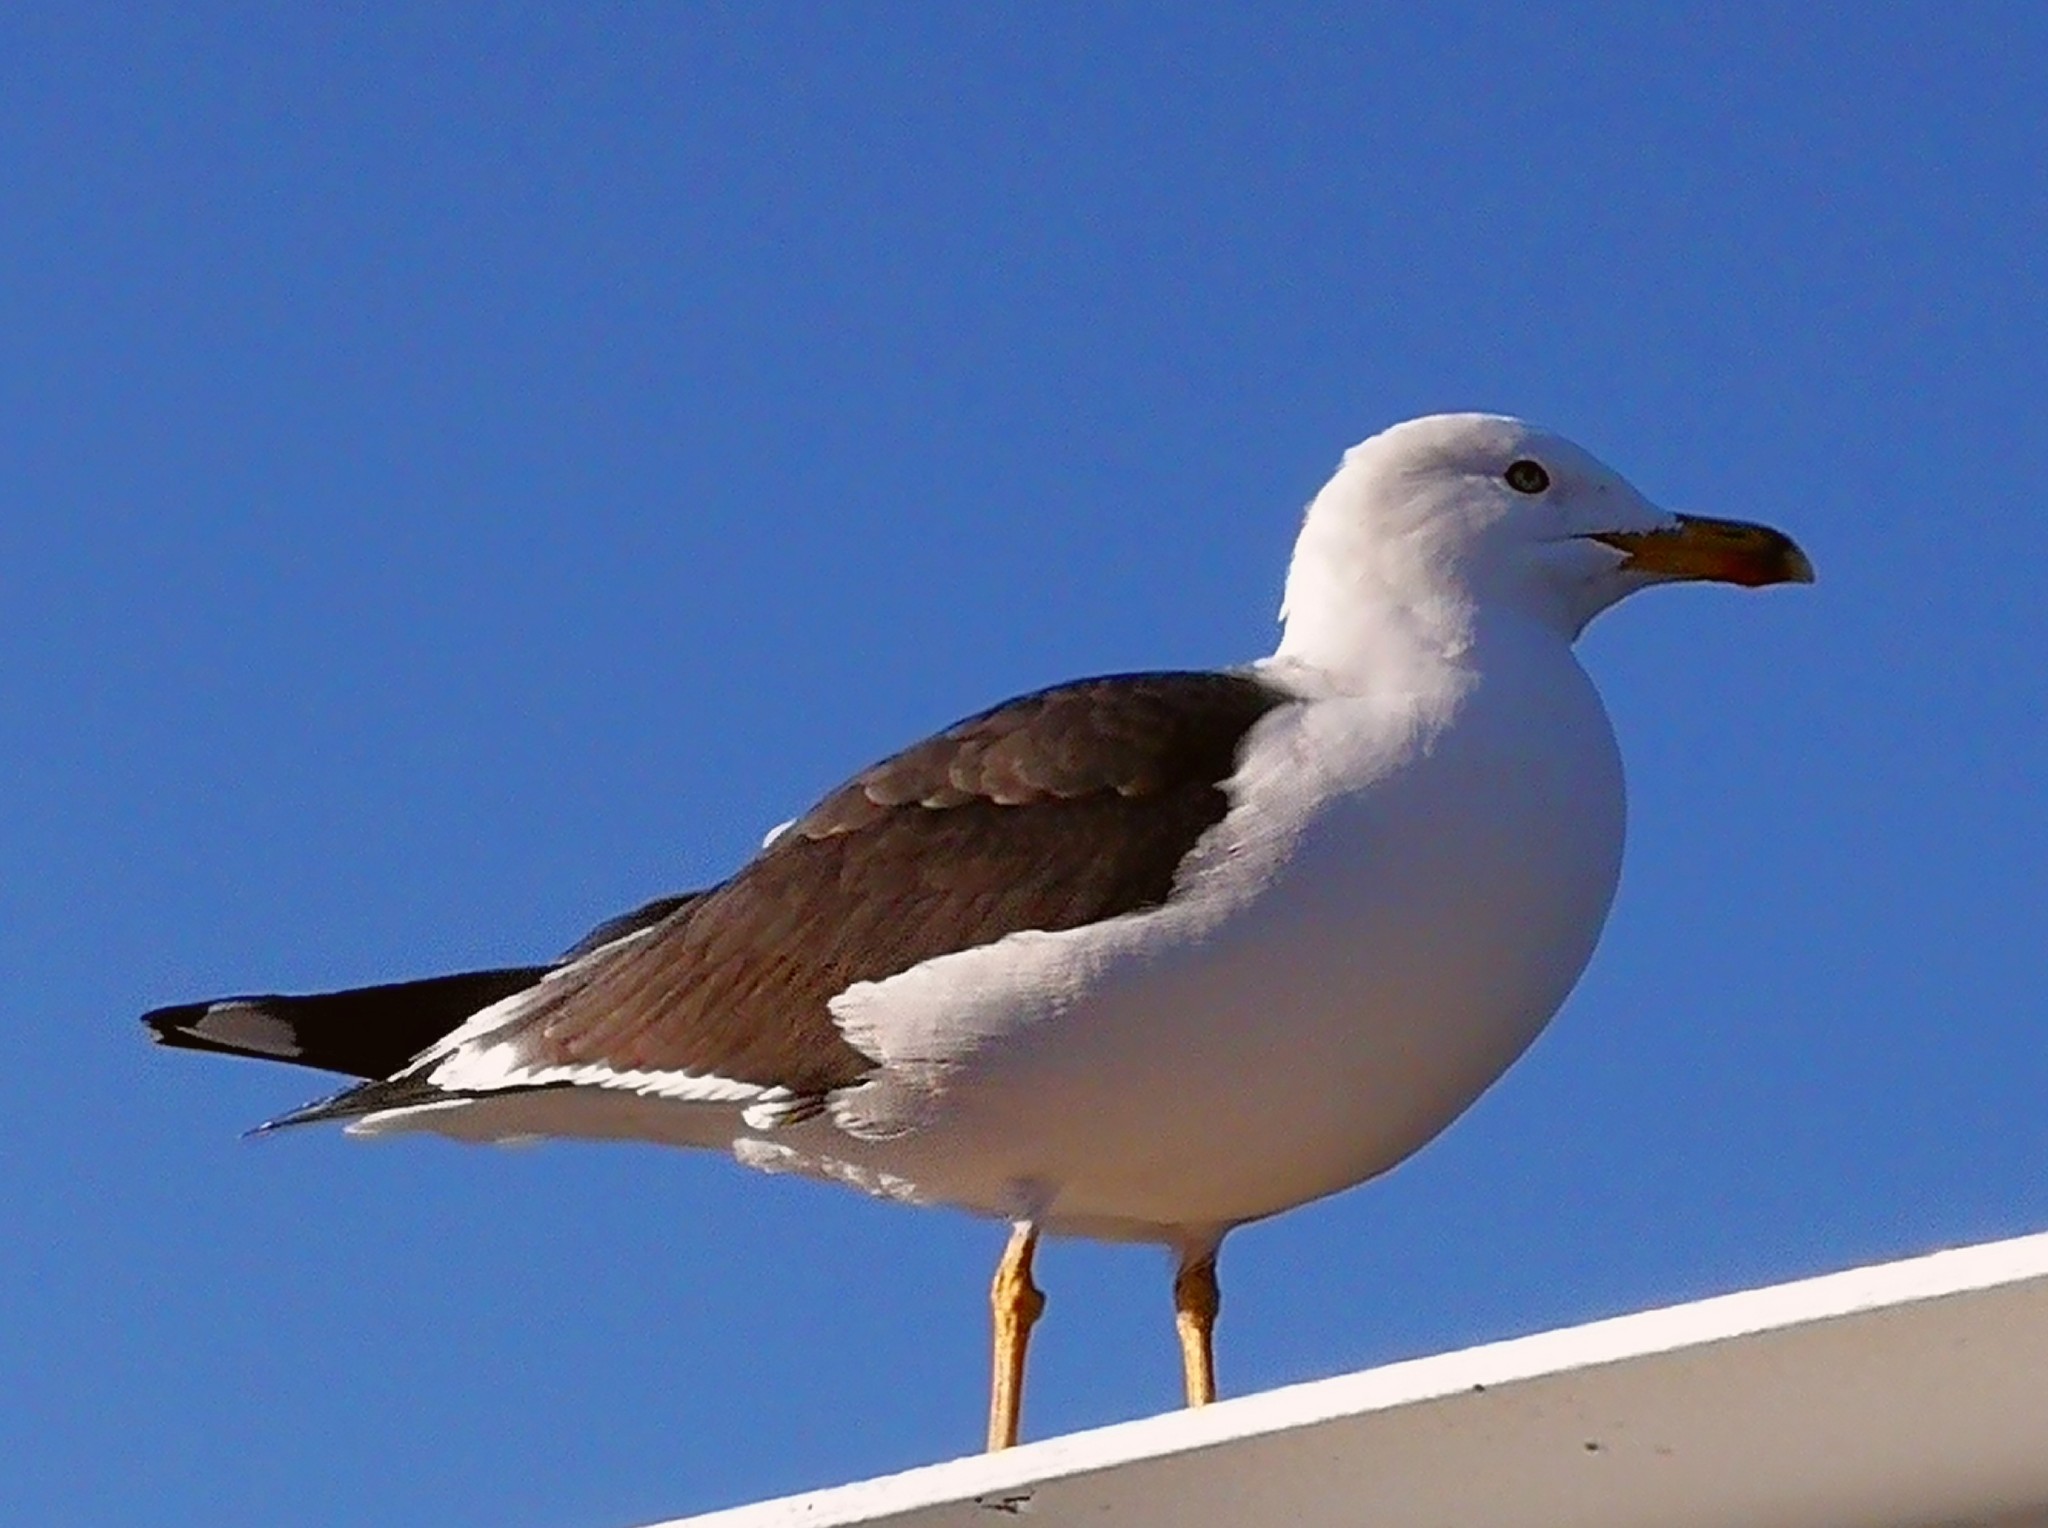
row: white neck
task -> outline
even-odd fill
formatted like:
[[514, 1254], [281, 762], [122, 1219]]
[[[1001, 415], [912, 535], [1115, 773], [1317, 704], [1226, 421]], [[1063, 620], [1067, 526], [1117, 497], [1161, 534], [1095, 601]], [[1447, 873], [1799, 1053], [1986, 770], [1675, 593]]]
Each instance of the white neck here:
[[[1308, 508], [1289, 567], [1282, 606], [1283, 634], [1272, 663], [1322, 675], [1322, 683], [1345, 693], [1433, 688], [1431, 676], [1472, 671], [1479, 663], [1477, 648], [1512, 630], [1516, 645], [1568, 654], [1573, 639], [1592, 611], [1626, 590], [1546, 577], [1532, 558], [1501, 558], [1485, 536], [1474, 534], [1475, 518], [1490, 513], [1487, 503], [1424, 484], [1389, 482], [1370, 442], [1354, 450]], [[1581, 585], [1601, 597], [1578, 610], [1558, 593]]]
[[1372, 533], [1340, 500], [1342, 473], [1311, 506], [1299, 535], [1287, 576], [1282, 606], [1283, 634], [1274, 659], [1322, 672], [1341, 688], [1362, 690], [1419, 678], [1417, 671], [1458, 665], [1475, 642], [1479, 617], [1475, 603], [1448, 572], [1427, 535], [1390, 536]]

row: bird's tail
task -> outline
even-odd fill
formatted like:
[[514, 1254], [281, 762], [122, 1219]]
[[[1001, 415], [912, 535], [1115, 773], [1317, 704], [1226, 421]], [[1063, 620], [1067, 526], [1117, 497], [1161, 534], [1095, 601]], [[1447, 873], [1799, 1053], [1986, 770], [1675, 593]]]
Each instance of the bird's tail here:
[[158, 1042], [169, 1046], [280, 1061], [367, 1079], [387, 1079], [478, 1010], [537, 983], [552, 967], [536, 966], [471, 972], [323, 994], [243, 996], [160, 1008], [142, 1016]]

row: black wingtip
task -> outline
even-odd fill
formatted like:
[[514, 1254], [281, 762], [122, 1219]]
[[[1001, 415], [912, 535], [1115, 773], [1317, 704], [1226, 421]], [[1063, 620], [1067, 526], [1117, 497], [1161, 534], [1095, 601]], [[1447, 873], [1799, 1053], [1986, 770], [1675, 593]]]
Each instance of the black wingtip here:
[[148, 1011], [141, 1016], [140, 1021], [150, 1031], [155, 1042], [167, 1045], [199, 1048], [201, 1044], [190, 1037], [190, 1029], [213, 1005], [207, 1001], [162, 1007]]
[[297, 995], [245, 995], [160, 1008], [143, 1015], [142, 1022], [158, 1042], [173, 1047], [282, 1062], [373, 1080], [392, 1076], [478, 1011], [539, 982], [551, 968], [532, 966], [470, 972], [321, 994]]
[[320, 1065], [320, 1060], [308, 1061], [302, 1030], [289, 1011], [293, 1000], [267, 996], [241, 996], [159, 1008], [144, 1014], [141, 1020], [156, 1042], [170, 1047], [268, 1060]]

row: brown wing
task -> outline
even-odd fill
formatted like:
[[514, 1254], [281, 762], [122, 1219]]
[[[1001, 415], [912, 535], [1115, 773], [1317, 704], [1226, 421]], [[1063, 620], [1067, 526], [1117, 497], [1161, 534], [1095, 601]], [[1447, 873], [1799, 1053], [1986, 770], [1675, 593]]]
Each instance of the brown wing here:
[[597, 1064], [613, 1070], [684, 1071], [817, 1095], [858, 1081], [874, 1063], [843, 1040], [826, 1004], [854, 982], [883, 979], [938, 955], [982, 945], [1019, 930], [1066, 930], [1164, 902], [1184, 855], [1227, 810], [1223, 789], [1250, 726], [1287, 697], [1241, 673], [1153, 673], [1084, 680], [1009, 701], [872, 767], [824, 799], [728, 881], [677, 909], [649, 935], [597, 960], [505, 1033], [529, 1067]]

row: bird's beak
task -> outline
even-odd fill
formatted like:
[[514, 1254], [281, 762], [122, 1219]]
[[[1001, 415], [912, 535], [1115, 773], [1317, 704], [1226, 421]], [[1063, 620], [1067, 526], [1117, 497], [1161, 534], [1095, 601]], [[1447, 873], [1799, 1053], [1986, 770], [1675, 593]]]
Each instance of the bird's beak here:
[[1673, 526], [1650, 531], [1592, 533], [1588, 538], [1626, 553], [1621, 570], [1644, 573], [1658, 578], [1721, 581], [1752, 588], [1783, 583], [1812, 583], [1815, 575], [1810, 560], [1791, 538], [1772, 528], [1757, 524], [1677, 514]]

